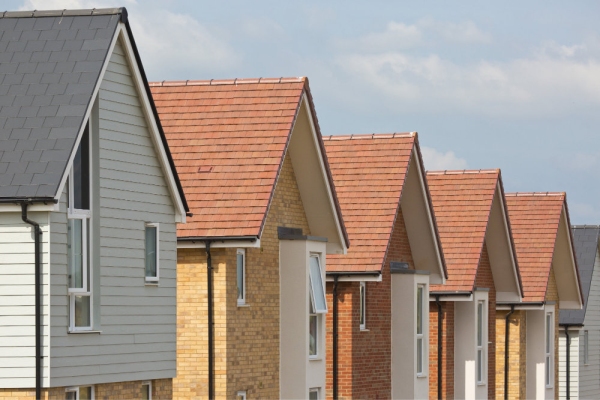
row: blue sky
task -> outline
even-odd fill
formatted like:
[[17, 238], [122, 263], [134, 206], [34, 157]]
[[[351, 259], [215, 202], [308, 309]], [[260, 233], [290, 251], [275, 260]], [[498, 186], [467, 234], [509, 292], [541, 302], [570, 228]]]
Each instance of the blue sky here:
[[418, 131], [427, 169], [501, 168], [506, 191], [567, 191], [572, 224], [600, 224], [600, 61], [599, 2], [517, 1], [494, 2], [468, 1], [455, 2], [345, 1], [148, 1], [38, 0], [3, 1], [5, 9], [51, 9], [126, 6], [149, 80], [308, 76], [323, 135]]

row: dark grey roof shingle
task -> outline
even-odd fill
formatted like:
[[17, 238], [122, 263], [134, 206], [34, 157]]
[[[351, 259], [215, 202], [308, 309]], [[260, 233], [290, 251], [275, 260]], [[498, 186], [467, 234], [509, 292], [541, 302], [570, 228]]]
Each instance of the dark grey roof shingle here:
[[560, 324], [565, 324], [582, 325], [584, 322], [588, 301], [594, 267], [600, 235], [600, 226], [572, 226], [574, 246], [576, 251], [577, 262], [579, 269], [582, 289], [585, 301], [582, 310], [560, 310]]
[[57, 197], [61, 178], [65, 171], [92, 96], [113, 37], [124, 9], [95, 10], [0, 12], [0, 198]]

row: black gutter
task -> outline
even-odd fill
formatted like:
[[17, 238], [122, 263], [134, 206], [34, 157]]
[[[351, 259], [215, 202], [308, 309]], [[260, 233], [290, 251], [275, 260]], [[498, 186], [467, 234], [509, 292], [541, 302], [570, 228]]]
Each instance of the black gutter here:
[[238, 241], [245, 241], [254, 242], [258, 240], [259, 238], [255, 236], [250, 237], [246, 236], [228, 236], [218, 237], [212, 236], [210, 237], [187, 237], [177, 238], [177, 242], [204, 242], [208, 241], [213, 242]]
[[338, 291], [337, 293], [338, 285], [338, 280], [339, 276], [335, 274], [334, 278], [333, 289], [333, 400], [338, 400]]
[[569, 329], [569, 325], [567, 324], [568, 325], [564, 325], [565, 329], [566, 339], [566, 399], [569, 400], [570, 398], [570, 348], [571, 340], [568, 329]]
[[440, 295], [436, 295], [436, 302], [438, 310], [438, 338], [437, 336], [438, 344], [437, 376], [438, 394], [438, 399], [441, 400], [442, 398], [442, 368], [443, 360], [442, 353], [443, 349], [442, 342], [443, 333], [442, 330], [443, 314], [442, 309], [442, 305], [440, 301]]
[[41, 254], [41, 243], [40, 239], [42, 232], [39, 224], [29, 219], [28, 218], [27, 213], [28, 203], [22, 201], [21, 205], [22, 211], [22, 218], [23, 222], [32, 225], [34, 229], [35, 253], [35, 339], [35, 369], [36, 399], [41, 399], [42, 379], [42, 346], [41, 323]]
[[57, 204], [58, 200], [52, 197], [33, 197], [35, 198], [29, 197], [6, 197], [4, 198], [0, 198], [0, 203], [4, 204], [5, 203], [24, 204], [22, 203], [26, 202], [30, 204], [34, 203], [38, 203], [49, 204], [47, 203]]
[[509, 370], [509, 365], [508, 360], [509, 362], [510, 334], [510, 323], [509, 319], [516, 309], [513, 303], [510, 310], [505, 317], [505, 344], [504, 367], [504, 399], [508, 400]]
[[382, 274], [379, 272], [326, 272], [326, 276], [336, 277], [349, 276], [367, 276], [378, 277]]
[[214, 309], [213, 304], [214, 300], [213, 293], [213, 273], [212, 260], [210, 248], [211, 242], [207, 240], [205, 243], [207, 256], [207, 273], [208, 307], [208, 370], [209, 398], [210, 400], [215, 399], [214, 374]]

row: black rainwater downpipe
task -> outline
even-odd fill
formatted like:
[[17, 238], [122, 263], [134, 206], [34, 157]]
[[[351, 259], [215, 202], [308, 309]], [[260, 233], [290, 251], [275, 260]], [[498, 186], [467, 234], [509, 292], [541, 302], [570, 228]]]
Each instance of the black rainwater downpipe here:
[[510, 323], [509, 319], [516, 309], [513, 303], [510, 310], [505, 317], [505, 344], [504, 367], [504, 399], [508, 400], [509, 372], [509, 362], [510, 336]]
[[570, 348], [571, 340], [568, 329], [569, 329], [569, 325], [565, 325], [566, 345], [567, 343], [566, 350], [566, 399], [569, 400], [570, 398]]
[[338, 285], [338, 276], [334, 274], [333, 293], [333, 400], [338, 400], [338, 291], [337, 293]]
[[437, 368], [438, 394], [438, 399], [441, 400], [442, 398], [442, 372], [443, 356], [442, 352], [443, 348], [442, 341], [443, 334], [442, 326], [443, 318], [442, 305], [440, 301], [440, 295], [435, 295], [438, 312], [438, 330], [437, 334], [438, 348], [438, 364]]
[[35, 360], [35, 373], [36, 395], [36, 399], [41, 399], [42, 379], [42, 346], [41, 323], [41, 254], [41, 238], [42, 232], [39, 224], [29, 219], [28, 220], [27, 212], [28, 204], [24, 202], [21, 203], [22, 213], [22, 220], [26, 223], [32, 225], [34, 229], [35, 257], [35, 335], [35, 351], [36, 355]]
[[205, 244], [207, 256], [207, 280], [208, 302], [208, 373], [209, 399], [211, 400], [215, 399], [214, 374], [214, 313], [213, 300], [214, 302], [213, 293], [213, 272], [211, 252], [210, 250], [211, 241], [205, 241]]

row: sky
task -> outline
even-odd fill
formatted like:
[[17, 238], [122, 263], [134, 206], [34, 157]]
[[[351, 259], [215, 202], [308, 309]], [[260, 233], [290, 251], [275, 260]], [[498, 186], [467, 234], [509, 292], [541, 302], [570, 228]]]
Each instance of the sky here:
[[403, 132], [418, 131], [427, 170], [501, 168], [505, 192], [566, 191], [572, 224], [600, 224], [600, 34], [600, 1], [505, 1], [501, 2], [395, 1], [254, 1], [60, 0], [2, 0], [5, 10], [126, 7], [148, 80], [184, 80], [261, 77], [308, 76], [322, 135]]

